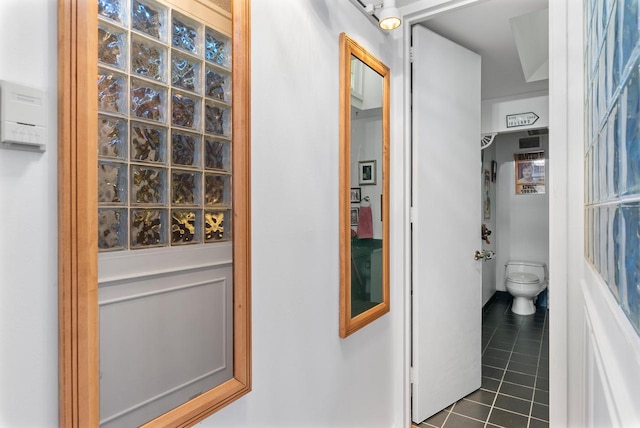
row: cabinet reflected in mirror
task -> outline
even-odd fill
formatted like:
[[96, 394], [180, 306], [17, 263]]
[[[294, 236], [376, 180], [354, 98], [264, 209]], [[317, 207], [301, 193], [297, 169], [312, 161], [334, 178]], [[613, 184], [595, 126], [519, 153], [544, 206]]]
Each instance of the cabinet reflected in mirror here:
[[340, 37], [341, 56], [340, 85], [341, 131], [340, 148], [340, 247], [341, 269], [340, 300], [340, 337], [346, 337], [389, 311], [389, 261], [388, 217], [389, 125], [389, 68], [343, 33]]

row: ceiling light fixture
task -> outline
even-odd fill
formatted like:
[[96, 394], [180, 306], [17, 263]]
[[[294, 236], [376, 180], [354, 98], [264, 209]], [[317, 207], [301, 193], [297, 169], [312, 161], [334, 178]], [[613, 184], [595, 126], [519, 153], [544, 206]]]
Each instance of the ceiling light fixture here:
[[381, 29], [387, 30], [391, 30], [399, 27], [402, 22], [399, 10], [395, 4], [395, 0], [383, 0], [383, 4], [372, 5], [374, 4], [369, 4], [364, 8], [369, 14], [373, 14], [375, 10], [381, 9], [378, 18], [379, 22], [378, 24]]

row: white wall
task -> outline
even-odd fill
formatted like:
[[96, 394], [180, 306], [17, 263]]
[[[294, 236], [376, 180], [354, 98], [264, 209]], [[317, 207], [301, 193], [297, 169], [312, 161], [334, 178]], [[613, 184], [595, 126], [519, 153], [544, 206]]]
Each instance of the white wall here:
[[534, 150], [518, 150], [518, 138], [527, 137], [527, 133], [511, 133], [496, 135], [496, 156], [498, 164], [497, 183], [497, 222], [495, 235], [497, 248], [496, 283], [496, 290], [506, 291], [504, 284], [504, 276], [505, 264], [510, 260], [538, 261], [549, 264], [549, 164], [547, 136], [541, 136], [542, 148], [545, 152], [546, 160], [546, 194], [537, 195], [515, 195], [514, 153]]
[[55, 0], [3, 0], [0, 4], [0, 79], [45, 90], [48, 96], [47, 151], [43, 154], [0, 149], [0, 274], [0, 427], [57, 427], [58, 416], [57, 389], [58, 352], [57, 341], [57, 228], [56, 71], [57, 67], [56, 6]]
[[401, 75], [392, 65], [393, 39], [381, 33], [349, 2], [337, 0], [252, 1], [252, 124], [253, 312], [253, 391], [203, 422], [202, 426], [219, 427], [260, 426], [264, 427], [307, 426], [340, 427], [358, 426], [377, 427], [402, 426], [397, 403], [402, 400], [400, 345], [393, 346], [401, 335], [400, 299], [393, 295], [391, 313], [345, 339], [338, 338], [339, 255], [338, 250], [338, 177], [339, 119], [338, 108], [339, 60], [338, 35], [344, 31], [392, 68], [391, 74]]
[[548, 92], [540, 92], [508, 97], [490, 99], [482, 101], [482, 133], [513, 132], [514, 128], [507, 127], [506, 117], [510, 115], [530, 112], [535, 113], [538, 117], [533, 124], [525, 126], [518, 126], [518, 131], [548, 127], [549, 123], [549, 99]]
[[[486, 198], [485, 179], [484, 170], [488, 171], [490, 176], [492, 171], [492, 161], [496, 160], [496, 145], [495, 141], [492, 145], [483, 150], [483, 162], [480, 179], [482, 183], [482, 223], [492, 232], [488, 238], [491, 243], [482, 242], [482, 249], [488, 251], [497, 251], [496, 239], [498, 235], [496, 228], [497, 208], [496, 195], [498, 194], [496, 190], [498, 182], [489, 182], [490, 217], [487, 219], [484, 212], [484, 203]], [[482, 264], [482, 303], [483, 307], [495, 293], [496, 289], [496, 271], [497, 257], [490, 260], [484, 260]]]

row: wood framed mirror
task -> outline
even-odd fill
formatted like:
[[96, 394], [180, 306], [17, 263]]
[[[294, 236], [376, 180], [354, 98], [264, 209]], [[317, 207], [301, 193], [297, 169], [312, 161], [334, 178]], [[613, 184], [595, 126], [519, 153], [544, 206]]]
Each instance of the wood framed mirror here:
[[250, 67], [249, 0], [100, 0], [96, 1], [58, 0], [58, 41], [59, 335], [60, 423], [61, 427], [191, 426], [251, 390], [250, 255]]
[[389, 199], [390, 71], [383, 63], [348, 36], [342, 32], [340, 39], [340, 176], [339, 184], [340, 228], [340, 337], [345, 338], [390, 311], [389, 275]]

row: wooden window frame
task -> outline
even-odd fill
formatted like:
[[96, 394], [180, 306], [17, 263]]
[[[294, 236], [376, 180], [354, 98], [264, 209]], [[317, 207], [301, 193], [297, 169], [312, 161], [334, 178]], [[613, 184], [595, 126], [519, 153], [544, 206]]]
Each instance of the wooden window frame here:
[[[97, 1], [58, 0], [58, 198], [59, 324], [59, 420], [61, 427], [91, 427], [99, 425], [98, 325], [97, 275], [98, 269], [97, 224], [97, 28], [98, 24]], [[233, 147], [233, 274], [234, 278], [233, 323], [234, 374], [232, 379], [190, 400], [149, 422], [143, 426], [190, 426], [251, 391], [251, 332], [250, 183], [250, 0], [232, 0], [232, 27]], [[196, 0], [204, 4], [208, 0]]]

